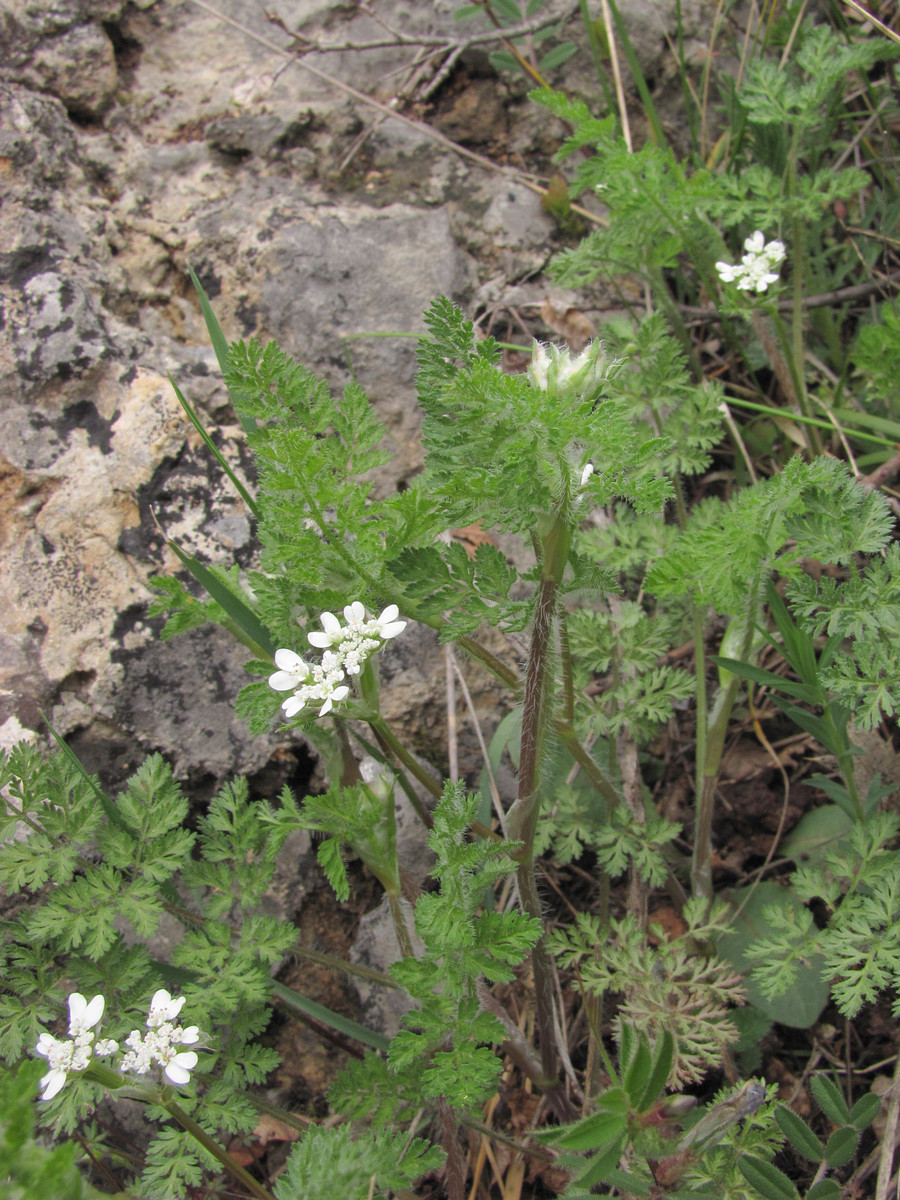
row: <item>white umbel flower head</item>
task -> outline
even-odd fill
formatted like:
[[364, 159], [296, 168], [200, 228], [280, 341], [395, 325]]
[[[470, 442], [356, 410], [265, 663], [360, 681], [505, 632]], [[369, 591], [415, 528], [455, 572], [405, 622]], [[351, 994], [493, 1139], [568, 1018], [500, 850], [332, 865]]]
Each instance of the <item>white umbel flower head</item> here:
[[269, 677], [269, 684], [276, 690], [292, 690], [294, 694], [283, 701], [282, 708], [287, 717], [295, 716], [311, 703], [320, 704], [319, 715], [324, 715], [349, 696], [350, 688], [344, 679], [360, 674], [366, 661], [384, 642], [398, 635], [406, 626], [407, 622], [398, 620], [399, 610], [397, 605], [390, 605], [376, 618], [367, 618], [365, 606], [359, 601], [354, 601], [343, 608], [345, 627], [334, 613], [324, 612], [319, 616], [323, 631], [313, 631], [307, 635], [310, 644], [323, 650], [321, 663], [311, 666], [291, 650], [281, 649], [276, 652], [275, 661], [280, 670]]
[[94, 1028], [102, 1017], [105, 1002], [102, 995], [94, 996], [89, 1003], [81, 993], [71, 993], [68, 999], [69, 1017], [69, 1040], [60, 1040], [45, 1032], [40, 1035], [34, 1052], [47, 1059], [50, 1070], [40, 1080], [42, 1100], [50, 1100], [63, 1088], [70, 1073], [81, 1072], [87, 1068], [94, 1053], [105, 1055], [117, 1050], [117, 1043], [111, 1040], [104, 1039], [94, 1047]]
[[130, 1051], [122, 1059], [122, 1070], [146, 1075], [154, 1066], [161, 1067], [167, 1079], [179, 1086], [189, 1083], [190, 1073], [199, 1061], [196, 1052], [180, 1050], [182, 1046], [196, 1044], [199, 1040], [198, 1026], [181, 1027], [173, 1024], [185, 1002], [184, 996], [172, 998], [167, 991], [160, 989], [152, 998], [146, 1025], [148, 1031], [145, 1035], [134, 1029], [125, 1040]]
[[603, 356], [602, 341], [594, 340], [578, 355], [573, 355], [568, 348], [539, 342], [535, 340], [533, 346], [533, 357], [528, 372], [534, 386], [553, 396], [579, 399], [594, 388], [605, 377], [607, 365]]
[[757, 229], [744, 243], [745, 253], [739, 264], [735, 265], [720, 261], [715, 264], [716, 270], [722, 282], [735, 283], [739, 290], [765, 292], [770, 284], [778, 283], [780, 277], [777, 269], [786, 257], [786, 249], [781, 241], [776, 240], [766, 243], [763, 232]]

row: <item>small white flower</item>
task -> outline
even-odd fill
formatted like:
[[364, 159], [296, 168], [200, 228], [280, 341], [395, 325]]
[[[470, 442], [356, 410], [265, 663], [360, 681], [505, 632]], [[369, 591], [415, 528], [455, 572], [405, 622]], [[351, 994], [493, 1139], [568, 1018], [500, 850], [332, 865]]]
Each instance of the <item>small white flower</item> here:
[[354, 601], [343, 609], [344, 616], [349, 628], [359, 628], [365, 623], [366, 617], [365, 606], [360, 601]]
[[719, 278], [728, 283], [736, 283], [739, 290], [765, 292], [769, 285], [779, 281], [779, 275], [776, 269], [784, 260], [786, 256], [785, 244], [777, 240], [766, 243], [763, 231], [757, 230], [744, 243], [745, 252], [740, 264], [735, 265], [720, 261], [715, 264]]
[[167, 990], [161, 989], [153, 994], [146, 1024], [148, 1029], [156, 1029], [165, 1023], [170, 1022], [178, 1015], [185, 1002], [185, 996], [172, 998]]
[[329, 612], [324, 612], [319, 616], [324, 632], [314, 632], [307, 635], [309, 643], [314, 647], [326, 649], [341, 641], [343, 633], [339, 620], [335, 615]]
[[188, 1083], [190, 1079], [190, 1071], [196, 1067], [198, 1060], [197, 1054], [192, 1051], [175, 1053], [164, 1067], [164, 1072], [168, 1079], [177, 1085], [182, 1085]]
[[368, 622], [368, 627], [371, 632], [375, 633], [383, 640], [388, 640], [398, 635], [406, 626], [408, 622], [396, 620], [399, 614], [398, 606], [394, 604], [388, 606], [379, 617]]
[[348, 685], [343, 685], [331, 690], [326, 696], [325, 701], [319, 711], [318, 715], [322, 716], [333, 710], [333, 705], [342, 701], [346, 698], [350, 690]]
[[106, 1053], [107, 1042], [98, 1043], [98, 1049], [93, 1048], [94, 1036], [92, 1029], [101, 1019], [105, 1003], [102, 995], [96, 995], [89, 1003], [81, 993], [71, 993], [68, 999], [70, 1040], [60, 1040], [46, 1032], [40, 1034], [35, 1050], [38, 1055], [47, 1058], [50, 1069], [41, 1079], [42, 1100], [50, 1100], [63, 1088], [70, 1073], [84, 1071], [89, 1064], [93, 1053]]
[[113, 1039], [99, 1039], [94, 1046], [94, 1053], [96, 1056], [103, 1057], [111, 1055], [118, 1050], [118, 1043]]
[[589, 479], [594, 472], [593, 464], [589, 462], [584, 467], [581, 478], [581, 486], [584, 487], [587, 483]]
[[103, 995], [95, 995], [89, 1003], [80, 993], [71, 993], [68, 999], [68, 1004], [70, 1016], [69, 1029], [70, 1036], [77, 1037], [95, 1026], [101, 1020], [105, 1003]]
[[284, 691], [294, 689], [301, 685], [310, 675], [310, 667], [300, 656], [290, 649], [277, 649], [274, 658], [276, 664], [280, 669], [270, 676], [268, 681], [270, 686], [275, 690]]

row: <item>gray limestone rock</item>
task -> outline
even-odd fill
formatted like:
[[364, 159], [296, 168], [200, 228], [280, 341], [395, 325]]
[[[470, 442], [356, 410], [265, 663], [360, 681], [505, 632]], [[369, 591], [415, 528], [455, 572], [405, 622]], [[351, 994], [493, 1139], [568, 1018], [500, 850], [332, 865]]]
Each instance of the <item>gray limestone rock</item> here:
[[71, 113], [83, 118], [96, 119], [109, 107], [114, 96], [118, 80], [114, 50], [110, 38], [100, 25], [76, 25], [58, 35], [39, 44], [21, 78], [30, 84], [57, 97]]
[[[160, 749], [191, 779], [257, 770], [285, 738], [251, 738], [233, 710], [246, 651], [211, 629], [163, 644], [147, 614], [152, 574], [179, 569], [153, 522], [206, 562], [250, 566], [256, 551], [251, 520], [179, 410], [165, 377], [169, 372], [219, 435], [224, 454], [250, 480], [252, 470], [185, 270], [190, 261], [205, 284], [227, 336], [274, 339], [337, 390], [354, 375], [373, 398], [396, 458], [375, 479], [380, 493], [412, 479], [421, 466], [413, 341], [374, 335], [423, 331], [422, 312], [439, 293], [465, 303], [486, 272], [530, 270], [547, 255], [548, 223], [530, 192], [497, 188], [498, 178], [434, 143], [426, 131], [366, 107], [340, 84], [390, 98], [408, 49], [334, 50], [325, 47], [382, 37], [384, 20], [408, 32], [454, 33], [453, 2], [422, 6], [387, 0], [376, 13], [307, 1], [278, 13], [285, 30], [242, 0], [221, 0], [224, 21], [193, 4], [76, 0], [9, 0], [0, 17], [7, 58], [0, 84], [0, 164], [5, 188], [0, 221], [0, 597], [6, 617], [0, 645], [0, 718], [38, 729], [41, 708], [84, 745]], [[385, 708], [415, 751], [441, 771], [447, 742], [442, 658], [429, 633], [412, 630], [384, 655]], [[480, 78], [476, 91], [454, 109], [457, 125], [474, 99], [481, 115], [509, 97], [505, 86]], [[474, 703], [488, 728], [502, 696], [492, 680], [471, 674]], [[290, 64], [280, 52], [296, 30], [309, 46], [302, 60]], [[461, 726], [463, 757], [477, 754], [473, 735]], [[117, 67], [106, 27], [128, 54]], [[547, 124], [531, 123], [523, 153]], [[476, 235], [461, 232], [489, 213]]]

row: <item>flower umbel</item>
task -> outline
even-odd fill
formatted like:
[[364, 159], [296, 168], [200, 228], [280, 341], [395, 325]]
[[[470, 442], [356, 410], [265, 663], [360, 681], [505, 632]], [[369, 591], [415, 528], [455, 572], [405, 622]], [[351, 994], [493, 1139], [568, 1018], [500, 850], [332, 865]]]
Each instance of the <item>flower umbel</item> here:
[[126, 1039], [129, 1051], [122, 1060], [122, 1069], [144, 1075], [155, 1065], [162, 1067], [165, 1075], [173, 1084], [182, 1085], [189, 1081], [191, 1070], [197, 1065], [198, 1057], [194, 1051], [180, 1051], [179, 1046], [196, 1044], [199, 1040], [198, 1026], [183, 1027], [172, 1024], [185, 1002], [184, 996], [172, 998], [166, 990], [159, 990], [153, 996], [146, 1024], [149, 1032], [143, 1035], [137, 1030], [133, 1030]]
[[319, 714], [324, 715], [349, 695], [350, 688], [344, 681], [346, 676], [359, 675], [367, 658], [379, 648], [383, 642], [397, 636], [406, 626], [407, 622], [397, 620], [399, 612], [397, 605], [390, 605], [376, 618], [367, 618], [362, 602], [354, 601], [343, 609], [346, 626], [342, 626], [338, 617], [331, 612], [323, 612], [320, 618], [322, 632], [315, 631], [307, 635], [311, 645], [323, 650], [321, 663], [310, 667], [299, 655], [288, 649], [279, 649], [275, 655], [275, 663], [280, 669], [268, 678], [270, 686], [279, 691], [293, 690], [293, 694], [283, 702], [282, 707], [287, 717], [294, 716], [311, 702], [322, 703]]
[[94, 996], [89, 1003], [80, 993], [71, 993], [68, 1000], [70, 1018], [68, 1030], [71, 1040], [60, 1040], [45, 1032], [40, 1035], [35, 1051], [48, 1060], [50, 1070], [40, 1081], [43, 1100], [50, 1100], [62, 1089], [70, 1073], [84, 1071], [88, 1066], [93, 1055], [104, 1056], [115, 1052], [119, 1045], [111, 1039], [101, 1039], [95, 1046], [93, 1029], [99, 1022], [102, 1016], [105, 1002], [102, 995]]
[[745, 240], [744, 247], [746, 252], [738, 265], [734, 265], [721, 261], [715, 263], [718, 275], [725, 282], [734, 282], [739, 290], [765, 292], [770, 284], [779, 282], [779, 275], [776, 269], [784, 260], [786, 256], [785, 245], [780, 241], [776, 240], [766, 243], [763, 232], [758, 230]]

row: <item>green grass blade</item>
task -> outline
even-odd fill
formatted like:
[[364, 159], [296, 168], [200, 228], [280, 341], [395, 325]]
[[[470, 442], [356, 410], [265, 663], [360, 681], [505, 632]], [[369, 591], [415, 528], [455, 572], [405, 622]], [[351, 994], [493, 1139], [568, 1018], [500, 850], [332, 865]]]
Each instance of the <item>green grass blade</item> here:
[[[188, 263], [188, 272], [199, 297], [201, 309], [221, 372], [225, 376], [229, 359], [229, 346], [203, 287], [192, 267]], [[254, 418], [245, 418], [241, 413], [240, 398], [229, 389], [229, 393], [242, 426], [245, 432], [252, 432], [258, 427]]]
[[641, 100], [654, 144], [661, 149], [666, 149], [668, 144], [650, 92], [626, 28], [622, 20], [616, 0], [609, 0], [609, 5], [616, 31]]
[[183, 564], [206, 591], [212, 599], [216, 601], [226, 613], [233, 625], [229, 630], [257, 656], [263, 658], [274, 658], [276, 646], [268, 630], [249, 606], [212, 572], [191, 555], [186, 552], [172, 539], [163, 533], [167, 543]]
[[200, 435], [207, 447], [218, 462], [256, 519], [259, 520], [259, 510], [254, 500], [234, 472], [224, 457], [215, 445], [192, 405], [182, 393], [170, 375], [169, 381], [186, 415]]
[[52, 724], [46, 715], [42, 713], [43, 718], [58, 748], [92, 790], [109, 821], [132, 836], [134, 836], [132, 829], [120, 813], [114, 801], [102, 790], [97, 782], [87, 771], [74, 752], [68, 745]]
[[[900, 446], [900, 426], [895, 422], [854, 411], [833, 409], [833, 414], [850, 437], [866, 441], [895, 450]], [[798, 424], [804, 424], [835, 432], [835, 423], [816, 418], [809, 417], [791, 410], [760, 404], [729, 395], [727, 399], [728, 405], [780, 419], [788, 418]], [[896, 432], [897, 436], [891, 440], [867, 433], [853, 427], [854, 423], [880, 429], [886, 432]]]
[[283, 1004], [371, 1048], [383, 1053], [388, 1051], [390, 1043], [388, 1038], [311, 1000], [292, 989], [274, 980], [272, 986], [275, 997]]
[[[303, 1014], [352, 1039], [380, 1052], [386, 1053], [389, 1047], [389, 1039], [315, 1002], [283, 984], [273, 981], [272, 988], [274, 996], [285, 1006]], [[156, 960], [153, 965], [164, 980], [173, 988], [181, 988], [197, 979], [195, 973], [187, 968]]]

